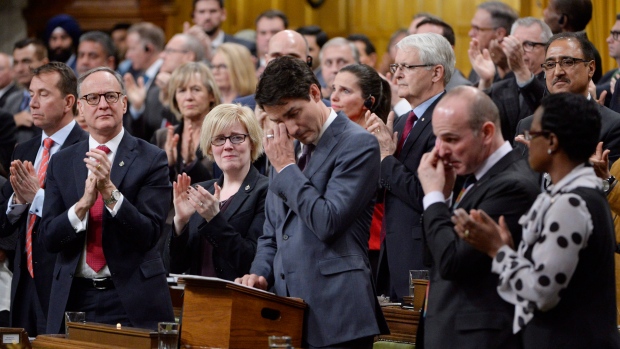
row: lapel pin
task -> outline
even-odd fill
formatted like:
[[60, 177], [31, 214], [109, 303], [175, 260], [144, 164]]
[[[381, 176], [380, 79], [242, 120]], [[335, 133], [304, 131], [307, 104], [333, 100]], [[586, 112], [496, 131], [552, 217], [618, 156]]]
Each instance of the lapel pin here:
[[121, 161], [119, 164], [120, 167], [124, 166], [124, 161]]
[[423, 119], [422, 117], [421, 121], [425, 121], [424, 117]]
[[250, 189], [250, 185], [246, 185], [245, 189], [246, 191]]

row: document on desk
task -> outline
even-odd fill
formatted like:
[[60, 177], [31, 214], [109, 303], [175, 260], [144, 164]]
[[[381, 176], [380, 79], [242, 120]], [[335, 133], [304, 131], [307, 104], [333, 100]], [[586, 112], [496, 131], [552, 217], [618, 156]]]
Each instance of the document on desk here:
[[170, 274], [170, 277], [173, 277], [178, 283], [178, 279], [193, 280], [200, 280], [214, 282], [218, 282], [225, 283], [253, 290], [254, 291], [262, 292], [267, 294], [274, 295], [274, 293], [270, 292], [260, 289], [243, 285], [227, 280], [214, 277], [208, 277], [195, 275], [179, 274]]

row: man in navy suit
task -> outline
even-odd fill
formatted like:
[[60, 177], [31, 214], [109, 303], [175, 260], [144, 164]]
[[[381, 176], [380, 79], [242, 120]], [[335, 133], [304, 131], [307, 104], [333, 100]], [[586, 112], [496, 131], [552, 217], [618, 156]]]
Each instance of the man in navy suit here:
[[[395, 63], [390, 67], [398, 84], [398, 96], [407, 99], [413, 109], [398, 119], [392, 128], [394, 117], [392, 113], [386, 126], [375, 114], [368, 119], [368, 130], [378, 138], [381, 149], [381, 171], [380, 184], [384, 189], [385, 214], [382, 222], [386, 233], [381, 246], [379, 276], [381, 287], [389, 272], [390, 298], [401, 301], [403, 296], [409, 295], [409, 270], [427, 269], [422, 261], [424, 248], [421, 223], [423, 193], [417, 175], [417, 168], [423, 154], [434, 147], [435, 139], [431, 123], [432, 114], [436, 104], [445, 93], [445, 86], [450, 80], [456, 62], [452, 47], [443, 36], [431, 33], [409, 35], [398, 43]], [[394, 130], [399, 134], [396, 139], [393, 134]]]
[[25, 328], [30, 337], [45, 332], [53, 268], [56, 255], [47, 252], [41, 243], [39, 227], [43, 211], [44, 199], [45, 171], [48, 165], [47, 160], [57, 152], [87, 138], [86, 134], [72, 118], [76, 112], [77, 80], [74, 73], [65, 63], [54, 62], [42, 66], [34, 70], [34, 75], [29, 85], [31, 98], [29, 106], [32, 113], [34, 125], [42, 129], [42, 135], [17, 145], [13, 153], [10, 170], [11, 174], [10, 179], [2, 188], [0, 212], [0, 236], [5, 237], [17, 231], [17, 242], [14, 261], [14, 271], [11, 289], [11, 326]]
[[162, 259], [156, 247], [169, 207], [171, 188], [169, 181], [166, 155], [162, 150], [125, 132], [122, 121], [127, 105], [126, 92], [119, 74], [108, 68], [98, 67], [82, 75], [78, 81], [79, 111], [84, 116], [90, 132], [89, 139], [59, 152], [49, 164], [41, 233], [47, 251], [58, 254], [54, 270], [50, 297], [55, 300], [49, 307], [47, 333], [58, 333], [63, 331], [63, 315], [65, 311], [85, 311], [87, 321], [155, 329], [159, 321], [174, 321], [173, 312]]
[[[263, 236], [259, 238], [256, 255], [249, 274], [235, 281], [245, 285], [265, 289], [272, 287], [278, 295], [302, 298], [308, 305], [305, 322], [306, 344], [309, 348], [372, 348], [374, 336], [387, 330], [373, 287], [367, 251], [374, 196], [379, 175], [379, 149], [376, 139], [366, 131], [352, 122], [343, 114], [338, 114], [323, 104], [318, 80], [304, 61], [287, 56], [274, 59], [266, 68], [257, 88], [256, 98], [258, 104], [275, 124], [265, 137], [265, 151], [272, 165], [269, 190], [266, 201], [266, 219]], [[303, 144], [302, 154], [296, 166], [293, 138]]]

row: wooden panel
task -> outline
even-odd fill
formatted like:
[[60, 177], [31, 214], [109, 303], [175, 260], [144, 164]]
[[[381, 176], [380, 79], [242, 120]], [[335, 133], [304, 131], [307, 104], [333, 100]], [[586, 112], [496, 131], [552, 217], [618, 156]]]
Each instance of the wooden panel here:
[[418, 311], [401, 309], [399, 306], [389, 306], [387, 307], [381, 307], [391, 333], [388, 335], [380, 335], [376, 337], [380, 340], [386, 340], [410, 343], [414, 344], [416, 339], [416, 334], [421, 312]]

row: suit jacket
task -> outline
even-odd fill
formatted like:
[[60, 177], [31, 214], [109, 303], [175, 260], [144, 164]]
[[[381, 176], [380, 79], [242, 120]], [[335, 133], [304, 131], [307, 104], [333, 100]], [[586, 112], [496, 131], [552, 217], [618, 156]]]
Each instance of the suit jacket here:
[[[11, 310], [17, 304], [13, 303], [21, 277], [20, 268], [27, 269], [27, 263], [25, 247], [28, 219], [27, 210], [15, 224], [10, 223], [6, 214], [9, 198], [14, 192], [11, 184], [7, 181], [2, 188], [0, 212], [0, 236], [5, 236], [17, 232], [17, 242], [15, 250], [14, 265], [15, 270], [13, 276], [11, 287]], [[48, 252], [42, 244], [40, 227], [41, 219], [37, 217], [34, 227], [34, 233], [32, 237], [32, 251], [34, 281], [43, 312], [47, 317], [54, 264], [56, 259], [56, 254]], [[41, 138], [37, 137], [16, 146], [12, 158], [34, 163], [41, 144]], [[88, 134], [76, 123], [58, 152], [88, 138]], [[56, 153], [51, 158], [55, 157]]]
[[[444, 202], [431, 204], [425, 211], [423, 219], [425, 239], [433, 261], [430, 276], [430, 286], [424, 336], [426, 348], [519, 348], [517, 337], [512, 334], [512, 325], [514, 306], [502, 300], [496, 290], [499, 277], [491, 272], [491, 258], [475, 249], [455, 234], [451, 221], [452, 211]], [[503, 157], [480, 178], [461, 200], [459, 207], [469, 212], [470, 209], [482, 209], [496, 220], [503, 214], [517, 246], [521, 238], [519, 219], [530, 207], [539, 192], [535, 177], [528, 171], [526, 162], [513, 151]]]
[[[132, 326], [155, 329], [158, 321], [172, 321], [174, 317], [162, 259], [156, 247], [170, 203], [171, 187], [168, 176], [167, 159], [164, 152], [151, 144], [125, 133], [121, 141], [112, 167], [110, 179], [124, 196], [122, 205], [114, 218], [107, 209], [103, 209], [103, 251], [116, 289]], [[83, 162], [84, 155], [90, 147], [87, 140], [57, 153], [49, 162], [41, 235], [48, 251], [58, 254], [54, 270], [51, 295], [55, 301], [51, 303], [48, 314], [47, 333], [56, 333], [60, 331], [74, 275], [84, 248], [86, 231], [76, 233], [69, 220], [67, 211], [82, 197], [88, 170]]]
[[[609, 159], [611, 164], [620, 157], [620, 114], [606, 107], [598, 105], [601, 116], [601, 131], [599, 141], [603, 141], [603, 147], [610, 150]], [[523, 134], [523, 130], [529, 130], [531, 126], [533, 118], [533, 115], [523, 119], [518, 123], [517, 128], [516, 135]], [[517, 143], [514, 147], [526, 160], [529, 154], [529, 148], [523, 144]]]
[[[443, 95], [432, 104], [418, 120], [414, 126], [398, 157], [392, 156], [385, 157], [381, 162], [380, 185], [386, 189], [384, 198], [385, 208], [383, 223], [386, 231], [383, 249], [387, 256], [391, 287], [393, 295], [398, 299], [409, 295], [409, 270], [426, 269], [423, 262], [423, 255], [424, 245], [422, 239], [421, 217], [423, 210], [422, 199], [424, 194], [417, 176], [417, 170], [422, 156], [434, 148], [436, 139], [432, 127], [432, 115], [435, 107]], [[396, 123], [394, 129], [400, 135], [403, 131], [407, 118], [405, 113]]]
[[[225, 211], [221, 212], [208, 222], [196, 212], [179, 236], [173, 235], [170, 246], [171, 260], [171, 273], [182, 273], [188, 270], [190, 274], [199, 275], [203, 256], [202, 244], [205, 238], [213, 247], [213, 253], [212, 260], [217, 277], [231, 281], [248, 273], [256, 252], [257, 238], [262, 235], [265, 218], [264, 206], [268, 187], [268, 179], [251, 166], [247, 175], [237, 193], [231, 198], [231, 202]], [[213, 185], [216, 180], [211, 180], [199, 184], [210, 192], [214, 192]], [[223, 186], [223, 176], [217, 179], [218, 185]]]
[[162, 122], [166, 114], [166, 109], [162, 104], [159, 99], [160, 88], [153, 81], [148, 88], [144, 105], [144, 110], [141, 116], [137, 120], [133, 120], [131, 124], [132, 135], [139, 138], [149, 141], [152, 139], [154, 132], [162, 127]]
[[372, 201], [379, 176], [379, 147], [375, 137], [351, 121], [340, 112], [331, 125], [326, 129], [303, 173], [297, 166], [288, 166], [279, 173], [272, 172], [266, 202], [266, 219], [264, 227], [264, 235], [259, 238], [256, 256], [251, 267], [251, 273], [264, 276], [278, 295], [302, 298], [308, 305], [304, 327], [308, 343], [316, 348], [375, 335], [387, 330], [374, 290], [367, 253], [370, 225], [373, 208]]
[[[533, 114], [540, 104], [545, 92], [545, 86], [544, 73], [540, 73], [533, 78], [532, 82], [521, 88], [518, 85], [515, 77], [501, 80], [493, 84], [487, 92], [499, 110], [503, 138], [513, 144], [514, 138], [518, 122], [522, 119]], [[523, 95], [523, 104], [520, 103], [519, 94]]]
[[6, 91], [0, 98], [0, 109], [10, 113], [15, 114], [19, 112], [19, 108], [21, 104], [23, 97], [23, 89], [15, 83], [13, 82], [13, 86]]
[[13, 153], [16, 143], [16, 126], [14, 121], [13, 114], [0, 110], [0, 163], [1, 164], [8, 177], [12, 153]]

